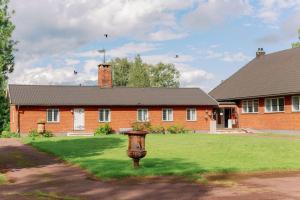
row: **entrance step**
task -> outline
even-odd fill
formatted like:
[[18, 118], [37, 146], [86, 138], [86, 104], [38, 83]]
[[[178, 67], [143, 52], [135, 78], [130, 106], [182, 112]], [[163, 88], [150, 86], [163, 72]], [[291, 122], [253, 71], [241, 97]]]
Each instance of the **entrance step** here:
[[241, 134], [250, 133], [243, 129], [217, 129], [216, 133], [219, 134]]
[[67, 133], [67, 136], [94, 136], [94, 134], [93, 133], [89, 133], [75, 132], [74, 132]]

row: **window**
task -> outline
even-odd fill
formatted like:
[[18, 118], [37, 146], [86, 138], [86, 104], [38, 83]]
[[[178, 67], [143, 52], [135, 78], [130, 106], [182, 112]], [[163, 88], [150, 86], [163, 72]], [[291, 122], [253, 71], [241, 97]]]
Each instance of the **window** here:
[[137, 112], [137, 119], [139, 122], [143, 122], [148, 121], [148, 109], [138, 109]]
[[196, 121], [197, 120], [197, 116], [196, 109], [194, 108], [188, 108], [187, 111], [187, 121]]
[[284, 110], [284, 98], [282, 97], [278, 98], [269, 98], [265, 99], [265, 112], [283, 112]]
[[300, 110], [300, 96], [295, 96], [293, 97], [292, 98], [292, 111], [297, 112], [299, 112]]
[[163, 109], [162, 112], [162, 120], [165, 121], [173, 121], [173, 109], [167, 108], [165, 109]]
[[99, 122], [110, 122], [110, 109], [100, 109], [99, 112]]
[[48, 109], [47, 112], [47, 122], [59, 122], [59, 109]]
[[255, 99], [257, 100], [246, 100], [242, 101], [242, 112], [245, 113], [258, 113], [259, 101], [260, 100]]

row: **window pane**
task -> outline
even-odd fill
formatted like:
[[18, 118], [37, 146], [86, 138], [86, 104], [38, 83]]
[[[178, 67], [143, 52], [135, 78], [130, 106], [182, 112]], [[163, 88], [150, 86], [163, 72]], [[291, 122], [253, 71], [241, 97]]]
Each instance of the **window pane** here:
[[189, 120], [187, 121], [192, 120], [191, 117], [191, 109], [187, 109], [187, 120]]
[[247, 113], [247, 101], [243, 101], [242, 104], [243, 113]]
[[148, 119], [147, 114], [148, 116], [147, 110], [143, 110], [143, 121], [147, 121], [147, 117]]
[[279, 99], [271, 99], [272, 109], [273, 113], [274, 112], [278, 111], [278, 105], [277, 102], [278, 104], [277, 100]]
[[271, 112], [271, 99], [266, 99], [265, 103], [266, 103], [265, 107], [267, 112]]
[[284, 111], [284, 98], [279, 98], [279, 111]]
[[53, 112], [53, 120], [54, 122], [58, 122], [58, 109], [54, 109]]
[[138, 110], [138, 121], [143, 121], [142, 118], [142, 110]]
[[48, 112], [47, 117], [48, 119], [47, 120], [48, 122], [52, 122], [52, 109], [48, 109], [47, 112]]
[[254, 108], [253, 107], [254, 112], [258, 112], [259, 102], [258, 100], [254, 100], [253, 102]]
[[299, 107], [299, 97], [293, 97], [292, 102], [293, 107], [293, 111], [299, 111], [300, 110]]
[[109, 117], [110, 113], [110, 111], [106, 109], [105, 112], [105, 121], [108, 122], [110, 121]]
[[168, 109], [168, 121], [173, 121], [173, 110], [172, 109]]
[[163, 117], [162, 115], [163, 121], [165, 121], [167, 120], [167, 113], [166, 109], [163, 109], [163, 114], [162, 112]]
[[253, 112], [253, 101], [248, 101], [248, 112], [251, 113]]

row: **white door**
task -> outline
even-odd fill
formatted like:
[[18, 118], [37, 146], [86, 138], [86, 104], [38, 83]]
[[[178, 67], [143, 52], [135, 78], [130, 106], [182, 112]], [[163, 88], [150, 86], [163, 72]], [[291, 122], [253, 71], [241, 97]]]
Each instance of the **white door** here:
[[84, 109], [80, 108], [76, 108], [78, 109], [74, 109], [74, 130], [84, 130], [85, 128], [85, 120]]

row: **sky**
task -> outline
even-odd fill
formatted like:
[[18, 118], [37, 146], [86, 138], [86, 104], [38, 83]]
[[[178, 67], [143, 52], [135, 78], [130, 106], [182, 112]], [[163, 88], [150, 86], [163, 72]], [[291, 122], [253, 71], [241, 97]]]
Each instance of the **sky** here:
[[[155, 64], [159, 62], [168, 63], [173, 63], [181, 73], [180, 82], [182, 87], [199, 87], [208, 92], [250, 61], [255, 57], [255, 53], [259, 47], [265, 48], [266, 54], [290, 48], [292, 42], [298, 42], [297, 30], [300, 26], [300, 0], [25, 0], [11, 0], [9, 5], [10, 9], [15, 11], [12, 20], [16, 26], [13, 38], [18, 41], [15, 64], [15, 71], [10, 75], [9, 83], [22, 84], [56, 84], [91, 85], [96, 84], [97, 76], [97, 65], [103, 61], [103, 55], [96, 51], [100, 49], [106, 49], [108, 60], [118, 57], [126, 57], [132, 60], [138, 53], [146, 63]], [[74, 76], [74, 69], [79, 73]], [[106, 39], [105, 34], [109, 34]]]

